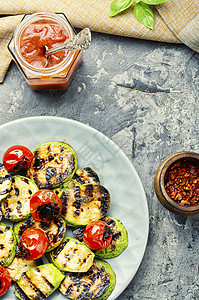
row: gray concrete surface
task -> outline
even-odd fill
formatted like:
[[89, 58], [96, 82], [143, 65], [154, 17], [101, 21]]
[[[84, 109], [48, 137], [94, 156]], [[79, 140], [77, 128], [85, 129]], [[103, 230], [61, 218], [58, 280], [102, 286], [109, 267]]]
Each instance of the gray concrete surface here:
[[183, 45], [175, 45], [93, 33], [91, 46], [84, 56], [84, 62], [68, 91], [38, 92], [31, 92], [15, 65], [12, 63], [4, 83], [0, 87], [0, 124], [23, 117], [45, 115], [66, 117], [83, 122], [99, 130], [116, 142], [132, 161], [142, 181], [147, 197], [150, 216], [150, 230], [148, 243], [144, 257], [140, 267], [134, 278], [127, 288], [117, 300], [142, 300], [146, 299], [177, 300], [192, 300], [199, 299], [199, 216], [183, 217], [175, 215], [167, 211], [157, 200], [153, 186], [153, 180], [156, 169], [163, 158], [172, 153], [182, 150], [190, 150], [199, 152], [198, 142], [199, 138], [199, 55]]

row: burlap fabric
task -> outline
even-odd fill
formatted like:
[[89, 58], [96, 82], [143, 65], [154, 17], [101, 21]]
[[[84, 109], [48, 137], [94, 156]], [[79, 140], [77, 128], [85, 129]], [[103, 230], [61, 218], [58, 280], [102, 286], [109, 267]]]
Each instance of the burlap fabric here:
[[0, 9], [0, 69], [0, 82], [3, 82], [7, 70], [11, 60], [10, 54], [8, 52], [7, 45], [12, 36], [17, 25], [20, 21], [23, 14], [43, 11], [58, 12], [64, 12], [74, 27], [81, 28], [88, 27], [94, 31], [137, 38], [174, 43], [183, 43], [197, 52], [199, 52], [199, 0], [169, 0], [161, 5], [157, 5], [155, 11], [155, 26], [154, 30], [148, 29], [135, 19], [131, 9], [113, 18], [108, 18], [108, 12], [111, 0], [83, 0], [79, 1], [71, 0], [24, 0], [7, 0], [1, 2]]

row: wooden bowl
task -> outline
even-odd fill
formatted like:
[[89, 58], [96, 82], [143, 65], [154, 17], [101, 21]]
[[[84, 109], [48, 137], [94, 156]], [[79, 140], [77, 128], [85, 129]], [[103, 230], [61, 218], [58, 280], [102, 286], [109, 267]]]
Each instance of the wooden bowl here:
[[194, 215], [199, 213], [199, 204], [187, 206], [178, 203], [169, 196], [166, 191], [165, 186], [165, 175], [169, 167], [175, 162], [182, 159], [184, 160], [189, 159], [187, 160], [192, 160], [197, 163], [198, 163], [199, 166], [199, 154], [194, 152], [193, 152], [181, 151], [183, 152], [178, 152], [171, 155], [165, 158], [160, 164], [155, 174], [154, 181], [154, 186], [156, 194], [159, 200], [163, 206], [172, 212], [178, 214], [186, 216], [190, 215]]

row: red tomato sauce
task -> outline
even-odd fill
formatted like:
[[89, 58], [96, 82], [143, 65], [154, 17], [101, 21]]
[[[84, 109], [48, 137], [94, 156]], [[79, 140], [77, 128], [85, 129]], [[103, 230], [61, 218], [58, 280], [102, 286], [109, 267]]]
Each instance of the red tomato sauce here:
[[[45, 52], [45, 47], [46, 45], [49, 49], [64, 43], [69, 37], [67, 32], [62, 25], [54, 22], [47, 23], [45, 20], [45, 23], [37, 22], [33, 23], [27, 26], [27, 27], [22, 34], [20, 42], [20, 50], [23, 57], [27, 62], [37, 68], [41, 68], [45, 66], [46, 61]], [[60, 63], [67, 55], [67, 51], [61, 51], [50, 55], [49, 60], [48, 67], [54, 66]]]

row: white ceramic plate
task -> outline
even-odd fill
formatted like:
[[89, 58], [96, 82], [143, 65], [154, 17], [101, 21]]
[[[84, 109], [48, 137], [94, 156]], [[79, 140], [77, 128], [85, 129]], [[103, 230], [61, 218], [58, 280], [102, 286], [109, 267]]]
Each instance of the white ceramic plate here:
[[[32, 117], [11, 122], [0, 126], [0, 161], [2, 161], [3, 154], [8, 147], [17, 144], [25, 145], [32, 150], [44, 142], [52, 140], [67, 141], [75, 150], [78, 156], [78, 167], [92, 167], [98, 174], [101, 182], [109, 191], [111, 195], [111, 207], [108, 214], [122, 221], [127, 229], [129, 238], [129, 244], [127, 248], [119, 257], [107, 260], [111, 265], [116, 274], [117, 280], [116, 288], [108, 299], [115, 300], [127, 286], [134, 276], [142, 260], [145, 251], [148, 235], [149, 222], [148, 209], [145, 193], [138, 175], [132, 164], [123, 152], [107, 137], [98, 131], [86, 125], [76, 121], [63, 118], [53, 117]], [[67, 300], [58, 290], [49, 297], [49, 300]], [[12, 287], [7, 294], [1, 297], [3, 299], [16, 300]]]

